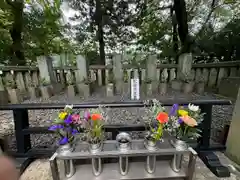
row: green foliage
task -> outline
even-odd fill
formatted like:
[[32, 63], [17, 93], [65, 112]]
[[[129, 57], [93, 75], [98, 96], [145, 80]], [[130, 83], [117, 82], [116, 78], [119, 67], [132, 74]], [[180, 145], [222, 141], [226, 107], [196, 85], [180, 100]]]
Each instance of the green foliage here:
[[[61, 2], [60, 0], [55, 0], [51, 2], [47, 0], [37, 0], [39, 1], [28, 0], [25, 4], [25, 9], [23, 15], [23, 30], [22, 34], [24, 54], [27, 62], [31, 63], [36, 61], [36, 56], [43, 55], [59, 54], [65, 51], [71, 51], [72, 47], [70, 41], [64, 35], [64, 27], [62, 21], [62, 13], [60, 8]], [[13, 20], [12, 9], [14, 7], [6, 3], [8, 1], [0, 1], [0, 31], [1, 35], [0, 44], [0, 59], [1, 63], [8, 63], [12, 55], [10, 51], [10, 47], [12, 43], [12, 40], [10, 35], [10, 31], [13, 25], [14, 19]]]
[[45, 78], [41, 78], [40, 80], [40, 84], [43, 86], [47, 86], [50, 85], [50, 81], [49, 83]]
[[[166, 57], [168, 63], [171, 57], [176, 58], [178, 53], [174, 45], [182, 46], [178, 35], [173, 44], [173, 25], [177, 21], [171, 14], [171, 2], [167, 0], [150, 0], [146, 1], [142, 0], [133, 0], [129, 1], [117, 0], [103, 0], [99, 1], [95, 0], [68, 0], [25, 0], [24, 3], [22, 41], [23, 50], [26, 62], [32, 65], [36, 60], [36, 56], [43, 55], [61, 54], [63, 52], [75, 54], [83, 54], [91, 64], [98, 64], [102, 63], [103, 57], [107, 52], [123, 52], [127, 51], [131, 54], [142, 53], [146, 55], [152, 53], [159, 55], [162, 59]], [[231, 0], [215, 1], [214, 5], [211, 0], [201, 0], [197, 1], [191, 0], [185, 1], [188, 14], [188, 20], [190, 39], [192, 39], [193, 52], [198, 55], [206, 55], [215, 56], [220, 60], [236, 60], [240, 58], [239, 41], [239, 32], [240, 2], [236, 0]], [[11, 47], [13, 43], [11, 38], [10, 31], [14, 24], [13, 7], [8, 2], [8, 0], [2, 0], [0, 3], [0, 63], [11, 63], [12, 54]], [[62, 7], [63, 3], [67, 4], [77, 12], [70, 19], [72, 23], [65, 24], [63, 16]], [[139, 62], [131, 58], [131, 62], [138, 66]], [[10, 0], [9, 2], [16, 2]]]

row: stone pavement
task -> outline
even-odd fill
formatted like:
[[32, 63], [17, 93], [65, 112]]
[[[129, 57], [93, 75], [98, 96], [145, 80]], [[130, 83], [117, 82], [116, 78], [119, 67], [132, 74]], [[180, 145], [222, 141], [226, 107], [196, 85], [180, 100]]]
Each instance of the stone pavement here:
[[[37, 160], [32, 163], [26, 170], [21, 177], [21, 180], [50, 180], [52, 179], [51, 176], [50, 168], [48, 160], [44, 159], [42, 160]], [[234, 175], [236, 174], [231, 174], [231, 177], [227, 178], [219, 178], [217, 177], [209, 171], [207, 167], [204, 165], [200, 159], [197, 159], [196, 170], [196, 172], [194, 180], [240, 180], [240, 176]], [[216, 154], [219, 156], [223, 164], [227, 166], [228, 164], [236, 165], [223, 155], [225, 154], [223, 154], [218, 152]]]

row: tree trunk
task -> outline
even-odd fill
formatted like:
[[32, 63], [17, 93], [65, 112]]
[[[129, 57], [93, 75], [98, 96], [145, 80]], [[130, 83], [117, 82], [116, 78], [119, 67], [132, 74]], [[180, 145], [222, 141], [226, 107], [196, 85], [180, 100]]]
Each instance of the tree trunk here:
[[176, 14], [176, 16], [178, 27], [178, 32], [179, 38], [181, 42], [181, 52], [179, 53], [189, 53], [190, 51], [190, 42], [188, 30], [187, 13], [186, 9], [186, 5], [185, 0], [174, 0], [174, 7], [173, 7]]
[[22, 38], [23, 20], [23, 9], [24, 5], [23, 0], [16, 0], [11, 4], [14, 20], [10, 33], [12, 40], [11, 52], [12, 58], [10, 64], [13, 65], [24, 65], [26, 64], [25, 60], [24, 55], [22, 44]]
[[104, 39], [103, 24], [102, 17], [101, 2], [98, 0], [96, 0], [96, 16], [97, 32], [97, 36], [99, 44], [99, 48], [100, 58], [99, 64], [105, 64], [105, 44]]
[[177, 28], [177, 24], [176, 15], [172, 7], [171, 9], [172, 25], [172, 38], [173, 48], [174, 56], [174, 60], [176, 63], [177, 65], [178, 61], [178, 39]]

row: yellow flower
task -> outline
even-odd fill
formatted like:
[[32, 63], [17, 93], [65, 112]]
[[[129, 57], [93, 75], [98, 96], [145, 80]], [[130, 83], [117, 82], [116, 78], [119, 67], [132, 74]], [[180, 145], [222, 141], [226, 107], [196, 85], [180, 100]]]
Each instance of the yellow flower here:
[[63, 112], [59, 113], [59, 119], [64, 120], [67, 115], [67, 112]]
[[188, 115], [188, 112], [184, 110], [178, 110], [178, 114], [181, 116], [185, 116]]

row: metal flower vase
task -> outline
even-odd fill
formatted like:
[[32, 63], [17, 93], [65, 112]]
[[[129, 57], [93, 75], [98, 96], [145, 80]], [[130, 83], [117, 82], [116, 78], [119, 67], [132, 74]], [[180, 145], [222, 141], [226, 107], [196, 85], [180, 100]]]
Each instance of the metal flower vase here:
[[[66, 178], [68, 178], [72, 177], [75, 173], [76, 170], [74, 165], [73, 160], [63, 160], [64, 166], [64, 174]], [[72, 144], [68, 143], [69, 144], [61, 145], [59, 148], [59, 149], [58, 153], [60, 154], [64, 154], [71, 153], [73, 151], [73, 147]]]
[[[182, 167], [183, 153], [179, 152], [179, 153], [174, 154], [174, 156], [172, 160], [171, 165], [173, 171], [178, 172], [180, 171]], [[177, 151], [185, 151], [188, 147], [185, 141], [180, 140], [176, 139], [177, 140], [171, 140], [170, 143], [175, 147]]]
[[[119, 133], [116, 138], [117, 143], [117, 147], [119, 150], [120, 151], [127, 151], [131, 149], [131, 138], [129, 134], [124, 132], [120, 133]], [[129, 170], [129, 164], [128, 157], [120, 156], [119, 159], [119, 168], [120, 174], [124, 176], [127, 175], [127, 174]]]
[[[95, 176], [99, 176], [101, 174], [102, 170], [102, 163], [101, 158], [92, 158], [92, 171]], [[95, 143], [97, 144], [90, 143], [89, 146], [89, 151], [92, 153], [96, 153], [102, 150], [102, 143]]]
[[[156, 166], [156, 156], [147, 156], [146, 163], [146, 171], [151, 174], [155, 172]], [[157, 148], [156, 142], [151, 140], [146, 139], [144, 143], [146, 149], [148, 149], [150, 151], [155, 151]]]

